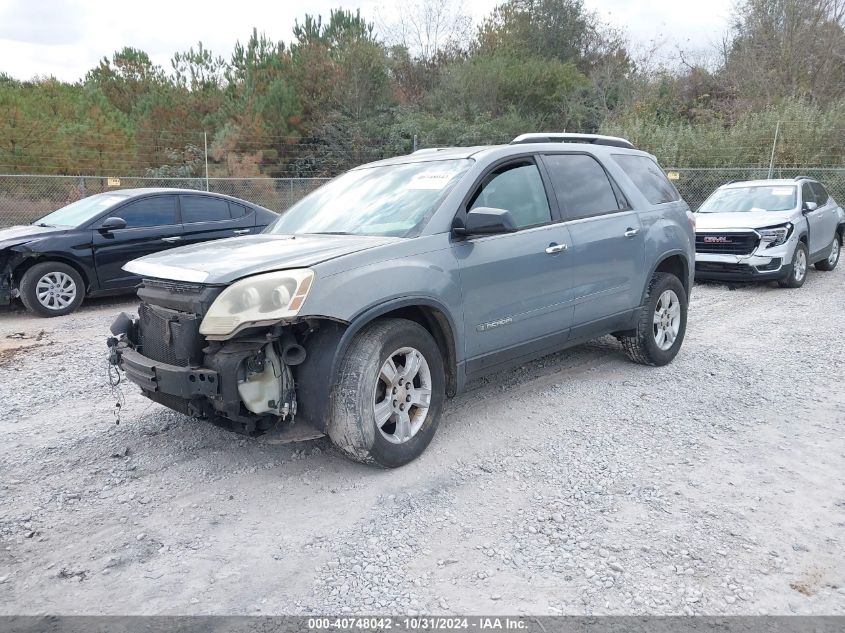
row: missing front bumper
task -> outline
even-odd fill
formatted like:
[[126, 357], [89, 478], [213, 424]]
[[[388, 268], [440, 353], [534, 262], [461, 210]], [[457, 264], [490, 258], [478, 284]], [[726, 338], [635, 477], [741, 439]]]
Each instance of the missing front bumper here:
[[[296, 409], [294, 382], [290, 369], [280, 361], [273, 348], [277, 343], [270, 335], [221, 343], [208, 343], [194, 337], [193, 329], [185, 325], [192, 322], [180, 313], [172, 317], [166, 329], [167, 337], [151, 340], [151, 336], [158, 334], [156, 329], [144, 329], [146, 322], [124, 314], [119, 315], [112, 325], [113, 338], [109, 339], [110, 362], [123, 370], [127, 379], [139, 386], [146, 397], [167, 407], [194, 417], [206, 419], [236, 431], [249, 434], [258, 434], [282, 423], [291, 423]], [[189, 357], [194, 360], [179, 364], [149, 357], [145, 351], [148, 345], [159, 357], [180, 359]]]
[[120, 361], [119, 365], [124, 371], [128, 379], [137, 384], [146, 391], [157, 392], [186, 399], [215, 396], [219, 395], [219, 377], [216, 371], [198, 368], [186, 368], [159, 362], [147, 358], [133, 349], [126, 348], [119, 351]]

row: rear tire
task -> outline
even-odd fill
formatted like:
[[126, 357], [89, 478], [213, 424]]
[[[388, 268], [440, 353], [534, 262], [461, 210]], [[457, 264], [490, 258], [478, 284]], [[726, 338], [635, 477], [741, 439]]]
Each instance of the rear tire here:
[[841, 252], [841, 244], [838, 232], [834, 237], [831, 246], [831, 252], [827, 258], [814, 264], [816, 269], [822, 271], [831, 271], [835, 269], [839, 260]]
[[19, 285], [20, 297], [25, 307], [32, 313], [45, 317], [52, 317], [65, 315], [75, 311], [83, 301], [85, 293], [85, 285], [82, 277], [76, 269], [64, 263], [52, 261], [35, 264], [25, 272]]
[[419, 456], [429, 444], [436, 430], [445, 397], [445, 370], [442, 355], [433, 337], [422, 326], [410, 320], [389, 318], [376, 321], [366, 326], [352, 341], [341, 364], [339, 379], [333, 390], [327, 431], [332, 442], [353, 460], [388, 468], [402, 466]]
[[650, 281], [636, 330], [629, 334], [622, 334], [618, 336], [629, 359], [637, 363], [652, 366], [662, 366], [671, 362], [680, 350], [685, 334], [687, 319], [687, 294], [681, 281], [674, 275], [668, 273], [656, 272]]
[[782, 288], [800, 288], [806, 280], [808, 268], [808, 253], [806, 244], [802, 241], [798, 241], [793, 257], [791, 271], [787, 277], [778, 281], [778, 285]]

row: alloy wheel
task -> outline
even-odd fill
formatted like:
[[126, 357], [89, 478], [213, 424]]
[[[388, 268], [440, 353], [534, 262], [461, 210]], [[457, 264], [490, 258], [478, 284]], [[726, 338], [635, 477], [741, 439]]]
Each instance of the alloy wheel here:
[[374, 395], [374, 417], [377, 428], [384, 438], [393, 443], [399, 444], [407, 442], [417, 434], [425, 421], [431, 403], [432, 379], [430, 368], [425, 358], [420, 351], [411, 347], [403, 347], [392, 353], [383, 364], [379, 372]]
[[673, 290], [667, 289], [660, 296], [657, 302], [653, 319], [653, 331], [655, 342], [660, 349], [664, 351], [669, 350], [675, 342], [680, 331], [681, 323], [681, 308], [679, 298]]
[[806, 274], [807, 270], [807, 257], [805, 251], [799, 248], [796, 254], [794, 266], [795, 270], [794, 275], [795, 280], [799, 282], [802, 281]]

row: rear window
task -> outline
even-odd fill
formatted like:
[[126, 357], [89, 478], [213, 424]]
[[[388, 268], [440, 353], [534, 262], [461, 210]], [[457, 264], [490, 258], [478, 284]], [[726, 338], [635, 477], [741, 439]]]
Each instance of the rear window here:
[[659, 166], [655, 161], [645, 156], [621, 154], [615, 154], [613, 159], [633, 182], [650, 204], [661, 204], [680, 200], [680, 195]]
[[547, 165], [555, 194], [568, 220], [576, 219], [618, 211], [623, 206], [617, 198], [614, 189], [603, 168], [593, 157], [585, 154], [544, 155], [544, 161]]

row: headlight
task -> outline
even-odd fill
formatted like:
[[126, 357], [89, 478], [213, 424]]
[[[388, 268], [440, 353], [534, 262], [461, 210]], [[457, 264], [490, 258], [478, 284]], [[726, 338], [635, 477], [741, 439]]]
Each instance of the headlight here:
[[200, 333], [207, 336], [227, 336], [232, 334], [243, 326], [270, 324], [285, 318], [296, 316], [302, 306], [312, 284], [314, 273], [309, 269], [296, 269], [257, 275], [243, 279], [226, 288], [211, 305], [199, 328]]
[[790, 223], [783, 224], [785, 225], [775, 227], [757, 230], [761, 237], [761, 245], [763, 245], [767, 248], [782, 245], [789, 239], [793, 229], [793, 225]]

